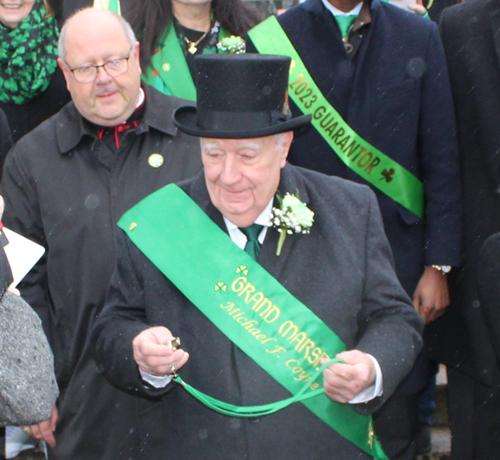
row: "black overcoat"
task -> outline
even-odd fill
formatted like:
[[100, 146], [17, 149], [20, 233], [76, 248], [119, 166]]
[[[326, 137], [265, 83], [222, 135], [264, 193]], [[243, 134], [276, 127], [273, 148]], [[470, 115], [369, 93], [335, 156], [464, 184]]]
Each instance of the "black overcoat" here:
[[496, 355], [497, 361], [500, 362], [500, 232], [489, 237], [482, 246], [479, 256], [478, 267], [478, 283], [479, 297], [481, 304], [481, 309], [484, 315], [490, 336], [492, 345]]
[[[147, 427], [137, 425], [138, 413], [147, 407], [147, 401], [130, 396], [112, 387], [97, 370], [88, 348], [88, 334], [104, 303], [105, 293], [115, 265], [115, 246], [116, 222], [125, 211], [153, 191], [173, 181], [178, 181], [195, 175], [201, 168], [198, 140], [178, 132], [172, 121], [173, 110], [187, 101], [163, 95], [145, 84], [146, 108], [138, 126], [126, 132], [116, 153], [111, 151], [95, 130], [89, 128], [72, 102], [17, 143], [8, 156], [1, 185], [1, 193], [5, 199], [5, 225], [46, 247], [46, 256], [29, 274], [21, 288], [24, 297], [41, 317], [54, 353], [56, 372], [61, 392], [59, 403], [60, 416], [55, 435], [57, 445], [49, 454], [50, 459], [73, 460], [136, 458], [139, 435], [148, 436]], [[151, 154], [162, 154], [163, 164], [151, 159]]]
[[500, 2], [496, 0], [468, 0], [467, 2], [445, 10], [441, 17], [441, 33], [447, 59], [455, 106], [463, 188], [464, 228], [462, 269], [451, 273], [451, 306], [435, 325], [440, 331], [432, 345], [431, 353], [438, 360], [465, 373], [484, 384], [491, 385], [498, 374], [498, 364], [493, 351], [479, 303], [476, 284], [478, 253], [487, 236], [500, 231], [500, 60]]
[[[355, 446], [342, 438], [299, 403], [277, 413], [257, 419], [238, 419], [221, 415], [200, 404], [179, 386], [172, 384], [161, 390], [149, 389], [140, 378], [132, 353], [131, 341], [141, 331], [152, 325], [164, 325], [181, 338], [184, 347], [190, 354], [190, 360], [180, 372], [184, 380], [208, 395], [239, 405], [258, 405], [288, 398], [289, 393], [219, 331], [146, 257], [122, 232], [118, 242], [118, 264], [109, 290], [105, 309], [93, 329], [96, 358], [111, 381], [125, 390], [146, 395], [162, 394], [163, 419], [156, 419], [164, 434], [164, 447], [149, 453], [145, 458], [196, 460], [220, 458], [226, 460], [329, 459], [348, 460], [370, 458]], [[280, 256], [275, 255], [279, 234], [274, 228], [269, 228], [257, 261], [297, 298], [321, 318], [344, 342], [348, 349], [357, 348], [375, 356], [381, 365], [384, 382], [384, 395], [369, 403], [357, 405], [360, 411], [373, 411], [387, 399], [411, 367], [421, 345], [420, 333], [423, 323], [397, 280], [375, 197], [366, 187], [287, 165], [281, 175], [280, 193], [299, 190], [301, 198], [315, 214], [315, 221], [309, 235], [289, 235]], [[227, 232], [221, 213], [210, 203], [204, 176], [179, 184], [212, 220]]]

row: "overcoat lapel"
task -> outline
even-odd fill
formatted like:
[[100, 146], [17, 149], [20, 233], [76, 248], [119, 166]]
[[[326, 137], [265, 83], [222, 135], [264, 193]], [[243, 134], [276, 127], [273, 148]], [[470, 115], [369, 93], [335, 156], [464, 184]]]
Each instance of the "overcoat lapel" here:
[[[328, 36], [338, 36], [339, 39], [341, 39], [341, 35], [340, 30], [337, 25], [336, 21], [330, 11], [325, 8], [320, 0], [315, 0], [305, 5], [304, 4], [304, 9], [315, 15], [315, 19], [316, 25], [320, 25], [323, 29], [322, 32], [326, 31], [328, 34]], [[324, 36], [323, 38], [320, 32], [317, 37], [319, 38], [316, 42], [316, 44], [325, 44]]]
[[[363, 131], [362, 120], [367, 120], [366, 116], [360, 117], [360, 112], [365, 113], [372, 113], [372, 107], [369, 105], [370, 99], [365, 96], [367, 89], [366, 75], [371, 73], [370, 69], [376, 68], [379, 63], [383, 61], [382, 50], [387, 49], [386, 43], [383, 43], [385, 36], [384, 30], [386, 30], [384, 15], [378, 0], [372, 0], [370, 8], [371, 21], [367, 31], [365, 32], [359, 49], [357, 53], [354, 82], [350, 98], [346, 120], [353, 129], [359, 129]], [[349, 178], [354, 179], [360, 177], [349, 169]], [[355, 101], [363, 100], [362, 106]]]

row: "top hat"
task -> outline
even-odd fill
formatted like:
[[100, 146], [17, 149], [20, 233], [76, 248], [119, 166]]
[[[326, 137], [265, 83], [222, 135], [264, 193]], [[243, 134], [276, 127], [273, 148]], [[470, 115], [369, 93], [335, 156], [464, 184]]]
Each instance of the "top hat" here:
[[306, 115], [293, 118], [283, 112], [287, 93], [290, 61], [289, 57], [283, 56], [252, 54], [211, 54], [197, 56], [195, 60], [197, 96], [197, 107], [187, 106], [178, 108], [174, 114], [174, 122], [180, 130], [190, 135], [211, 138], [225, 138], [238, 139], [262, 137], [292, 130], [310, 122], [312, 116]]

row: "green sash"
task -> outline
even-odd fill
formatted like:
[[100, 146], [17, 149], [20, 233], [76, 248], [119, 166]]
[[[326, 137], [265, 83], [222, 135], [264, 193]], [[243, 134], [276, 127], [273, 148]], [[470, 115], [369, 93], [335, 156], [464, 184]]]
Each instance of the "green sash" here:
[[342, 118], [321, 92], [308, 72], [298, 53], [275, 17], [271, 17], [249, 31], [248, 35], [260, 53], [290, 56], [292, 60], [289, 83], [289, 95], [303, 113], [312, 115], [312, 124], [333, 150], [345, 164], [372, 185], [415, 214], [422, 218], [424, 213], [424, 195], [422, 182], [410, 172], [366, 141], [353, 130]]
[[97, 9], [106, 9], [114, 12], [120, 15], [121, 15], [121, 7], [120, 0], [94, 0], [93, 7]]
[[[196, 89], [181, 46], [173, 25], [169, 23], [159, 45], [160, 50], [152, 56], [151, 63], [147, 68], [142, 77], [146, 82], [165, 94], [183, 98], [192, 101], [196, 101]], [[220, 40], [230, 35], [221, 26], [218, 37]], [[208, 54], [208, 50], [204, 49], [203, 54]], [[159, 76], [154, 76], [156, 71]]]
[[[237, 247], [225, 233], [176, 185], [170, 184], [147, 197], [125, 214], [118, 223], [132, 241], [171, 282], [211, 321], [236, 345], [295, 396], [320, 368], [320, 359], [332, 357], [347, 348], [341, 339], [319, 318], [308, 308], [293, 296], [273, 277], [246, 253]], [[303, 402], [313, 413], [341, 435], [377, 459], [387, 459], [373, 432], [371, 417], [358, 414], [350, 405], [333, 402], [323, 392]], [[319, 393], [318, 389], [322, 388], [322, 375], [317, 383], [312, 383], [306, 391]]]

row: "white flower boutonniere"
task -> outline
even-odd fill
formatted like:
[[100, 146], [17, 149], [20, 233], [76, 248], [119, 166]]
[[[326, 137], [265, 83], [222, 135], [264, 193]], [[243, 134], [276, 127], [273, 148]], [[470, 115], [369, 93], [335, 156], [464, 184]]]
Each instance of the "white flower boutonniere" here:
[[231, 35], [233, 36], [226, 37], [221, 40], [217, 43], [217, 47], [219, 52], [223, 53], [234, 54], [242, 54], [246, 52], [246, 45], [245, 40], [239, 36], [235, 36]]
[[280, 236], [277, 247], [276, 256], [280, 255], [287, 234], [299, 233], [308, 234], [313, 223], [314, 213], [300, 200], [297, 191], [297, 195], [292, 195], [288, 192], [283, 199], [278, 192], [277, 197], [280, 203], [281, 208], [273, 207], [271, 213], [271, 220], [272, 226], [278, 229]]

